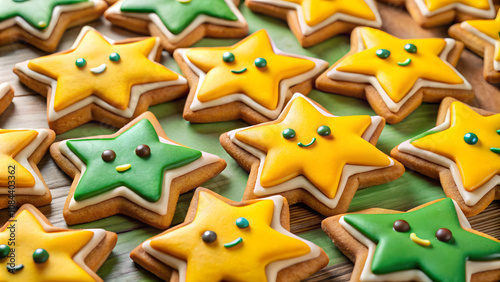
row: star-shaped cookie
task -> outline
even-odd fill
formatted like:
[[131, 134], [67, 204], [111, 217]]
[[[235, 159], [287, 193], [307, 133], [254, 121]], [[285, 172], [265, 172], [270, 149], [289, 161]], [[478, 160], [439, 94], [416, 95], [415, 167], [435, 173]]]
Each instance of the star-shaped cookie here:
[[117, 240], [117, 234], [101, 229], [75, 230], [54, 227], [41, 212], [31, 205], [27, 204], [22, 206], [12, 219], [6, 222], [0, 230], [0, 255], [1, 261], [0, 281], [9, 281], [103, 281], [95, 272], [107, 258], [116, 244]]
[[45, 182], [37, 166], [38, 162], [42, 159], [55, 138], [55, 134], [52, 130], [46, 129], [0, 129], [0, 209], [8, 208], [14, 207], [8, 203], [15, 202], [15, 206], [21, 206], [22, 204], [29, 203], [38, 206], [49, 204], [52, 199], [50, 191]]
[[116, 214], [125, 214], [158, 228], [165, 228], [169, 226], [172, 219], [179, 194], [189, 191], [215, 176], [225, 168], [225, 161], [217, 156], [180, 145], [167, 138], [155, 116], [149, 112], [145, 112], [113, 135], [91, 137], [80, 139], [71, 139], [56, 143], [51, 146], [51, 155], [58, 165], [70, 176], [74, 178], [63, 212], [64, 218], [69, 225], [92, 221]]
[[467, 102], [473, 102], [474, 93], [469, 82], [452, 66], [457, 63], [464, 45], [450, 38], [400, 39], [380, 30], [364, 27], [354, 30], [351, 36], [351, 51], [320, 76], [316, 81], [316, 87], [323, 91], [367, 99], [370, 105], [377, 114], [385, 118], [389, 124], [394, 124], [400, 122], [419, 106], [423, 102], [440, 102], [444, 97], [451, 96]]
[[11, 103], [14, 97], [14, 91], [10, 84], [5, 82], [6, 83], [0, 83], [0, 114], [4, 112], [6, 109]]
[[55, 50], [61, 39], [65, 30], [71, 27], [92, 21], [100, 17], [109, 6], [104, 0], [7, 0], [1, 2], [0, 17], [0, 45], [7, 45], [19, 41], [26, 42], [35, 47], [47, 52], [51, 52]]
[[149, 34], [160, 37], [162, 45], [167, 51], [172, 53], [175, 49], [190, 46], [205, 37], [226, 38], [239, 38], [248, 34], [248, 25], [238, 9], [239, 0], [151, 0], [147, 1], [137, 0], [120, 0], [106, 11], [105, 16], [112, 23], [126, 29], [145, 34]]
[[336, 35], [350, 32], [357, 26], [361, 26], [382, 27], [382, 20], [374, 0], [337, 0], [333, 1], [329, 0], [248, 0], [244, 3], [253, 11], [282, 19], [286, 19], [291, 30], [297, 38], [302, 47], [310, 47], [322, 42]]
[[184, 223], [177, 226], [147, 240], [132, 251], [131, 257], [134, 261], [164, 280], [169, 281], [174, 268], [180, 281], [302, 281], [328, 264], [328, 257], [321, 248], [289, 232], [289, 218], [287, 201], [281, 196], [243, 202], [233, 202], [207, 189], [199, 188], [195, 193]]
[[447, 198], [428, 203], [403, 213], [395, 210], [375, 209], [370, 209], [357, 213], [334, 216], [326, 219], [322, 222], [322, 228], [332, 239], [336, 246], [356, 263], [350, 281], [472, 281], [498, 281], [500, 277], [500, 242], [489, 235], [473, 230], [463, 213], [453, 200]]
[[484, 58], [483, 75], [487, 82], [492, 83], [500, 83], [500, 13], [498, 13], [496, 18], [491, 20], [470, 20], [451, 26], [448, 32], [453, 38], [463, 41], [467, 48]]
[[307, 94], [311, 89], [314, 78], [328, 66], [328, 62], [322, 60], [283, 52], [277, 49], [265, 30], [259, 30], [231, 47], [207, 47], [183, 49], [176, 50], [174, 54], [175, 59], [188, 79], [191, 89], [185, 106], [183, 115], [186, 120], [199, 123], [233, 120], [240, 118], [252, 124], [273, 120], [277, 118], [294, 91], [300, 91]]
[[484, 210], [494, 199], [499, 199], [496, 194], [500, 187], [500, 114], [496, 114], [469, 106], [447, 97], [443, 102], [440, 108], [436, 127], [413, 138], [404, 142], [392, 150], [391, 155], [402, 162], [406, 166], [434, 178], [439, 178], [446, 194], [457, 202], [467, 216], [472, 216]]
[[460, 22], [465, 20], [485, 18], [495, 18], [495, 8], [492, 0], [408, 0], [406, 3], [406, 7], [411, 17], [421, 26], [427, 28], [451, 23], [455, 21]]
[[122, 126], [140, 114], [146, 111], [149, 105], [153, 105], [179, 98], [187, 93], [187, 81], [181, 76], [173, 72], [164, 66], [156, 62], [162, 56], [158, 38], [142, 38], [128, 39], [123, 42], [115, 42], [106, 38], [90, 27], [84, 27], [74, 45], [70, 50], [16, 64], [14, 71], [23, 83], [48, 99], [48, 126], [59, 134], [90, 121], [95, 120], [118, 127]]
[[359, 186], [364, 187], [385, 183], [400, 177], [404, 171], [403, 166], [376, 148], [375, 144], [384, 126], [383, 117], [351, 116], [340, 117], [334, 116], [301, 94], [295, 94], [281, 115], [277, 120], [259, 125], [231, 131], [221, 136], [221, 145], [244, 169], [251, 171], [243, 199], [252, 199], [277, 194], [284, 195], [291, 204], [303, 202], [324, 215], [332, 215], [347, 211], [351, 200]]

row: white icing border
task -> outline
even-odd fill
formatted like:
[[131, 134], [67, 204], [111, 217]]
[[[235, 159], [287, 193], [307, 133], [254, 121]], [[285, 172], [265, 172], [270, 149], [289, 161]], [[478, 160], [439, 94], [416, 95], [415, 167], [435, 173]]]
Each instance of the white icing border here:
[[[75, 200], [73, 195], [68, 206], [71, 211], [75, 211], [104, 201], [110, 199], [118, 197], [123, 197], [146, 209], [161, 215], [165, 215], [167, 212], [170, 193], [170, 187], [171, 183], [174, 179], [197, 169], [216, 162], [220, 160], [218, 156], [199, 151], [203, 154], [200, 158], [184, 166], [166, 171], [164, 173], [162, 191], [160, 199], [156, 202], [153, 203], [146, 200], [125, 186], [120, 186], [101, 194], [84, 200], [78, 201]], [[80, 178], [76, 186], [77, 188], [81, 178], [84, 174], [87, 166], [82, 162], [78, 156], [71, 151], [66, 144], [68, 140], [66, 140], [59, 143], [58, 149], [68, 159], [81, 171]], [[181, 146], [178, 144], [167, 140], [159, 136], [161, 143], [169, 144], [177, 146]]]
[[[304, 176], [300, 175], [290, 180], [271, 187], [263, 187], [260, 181], [267, 154], [237, 139], [234, 135], [239, 131], [245, 130], [256, 126], [247, 127], [238, 129], [235, 129], [227, 133], [232, 142], [250, 153], [260, 159], [256, 183], [253, 191], [255, 195], [260, 197], [279, 193], [301, 188], [307, 191], [318, 200], [329, 208], [334, 209], [337, 205], [343, 193], [347, 181], [350, 176], [359, 173], [380, 169], [385, 167], [383, 167], [352, 165], [346, 164], [342, 171], [340, 182], [338, 186], [337, 193], [333, 199], [329, 198], [324, 194]], [[373, 116], [371, 119], [371, 124], [365, 131], [361, 137], [368, 142], [382, 121], [382, 118], [378, 116]], [[290, 106], [294, 99], [300, 98], [304, 99], [318, 110], [322, 115], [329, 117], [335, 117], [335, 116], [321, 109], [310, 100], [300, 93], [295, 93], [291, 100], [289, 102]], [[390, 161], [390, 165], [386, 166], [386, 167], [390, 167], [394, 165], [394, 161], [389, 157], [387, 157]]]
[[[495, 54], [497, 54], [500, 50], [500, 43], [499, 41], [494, 39], [480, 31], [468, 23], [468, 22], [465, 21], [460, 24], [460, 27], [464, 29], [478, 37], [486, 41], [495, 47]], [[499, 71], [500, 71], [500, 62], [495, 60], [494, 56], [493, 58], [493, 62], [494, 70]]]
[[[454, 161], [446, 157], [433, 152], [421, 149], [416, 147], [411, 144], [410, 139], [405, 141], [398, 146], [399, 151], [416, 156], [422, 159], [427, 160], [447, 168], [449, 168], [456, 186], [466, 205], [471, 206], [475, 205], [483, 196], [500, 184], [500, 176], [498, 173], [487, 182], [471, 192], [465, 190], [458, 167]], [[441, 124], [427, 131], [443, 131], [451, 127], [451, 106], [448, 110], [445, 121]]]
[[11, 85], [9, 83], [5, 82], [4, 83], [0, 83], [0, 99], [1, 99], [10, 91], [11, 87]]
[[96, 7], [101, 0], [88, 0], [88, 2], [76, 3], [77, 4], [59, 5], [55, 6], [52, 15], [51, 20], [47, 27], [42, 30], [40, 30], [34, 27], [21, 17], [19, 16], [2, 21], [0, 21], [0, 32], [16, 24], [26, 31], [32, 35], [44, 40], [48, 39], [52, 34], [55, 28], [62, 13], [67, 12], [86, 9], [92, 6]]
[[[380, 275], [374, 274], [371, 270], [371, 265], [376, 247], [376, 244], [356, 229], [344, 221], [344, 216], [342, 216], [339, 221], [343, 228], [352, 236], [368, 248], [368, 255], [360, 277], [361, 281], [419, 281], [432, 281], [423, 271], [416, 269], [401, 271]], [[466, 263], [466, 275], [467, 281], [470, 281], [472, 274], [485, 271], [499, 269], [500, 267], [500, 260], [492, 261], [486, 261], [482, 262], [478, 261], [468, 261]], [[453, 200], [459, 221], [462, 228], [471, 228], [470, 224], [456, 202]]]
[[[33, 141], [29, 144], [15, 156], [14, 160], [18, 162], [22, 166], [28, 170], [35, 180], [35, 186], [31, 187], [19, 187], [15, 189], [15, 195], [42, 195], [46, 193], [46, 185], [42, 179], [38, 175], [30, 164], [28, 160], [31, 156], [36, 150], [42, 142], [46, 139], [49, 134], [49, 129], [6, 129], [9, 130], [33, 130], [38, 132], [38, 134]], [[9, 194], [9, 187], [0, 187], [0, 195], [5, 195]]]
[[[279, 86], [279, 94], [278, 105], [274, 110], [270, 110], [256, 102], [244, 93], [236, 93], [228, 95], [206, 102], [199, 101], [198, 94], [207, 74], [193, 64], [186, 55], [187, 48], [181, 48], [177, 49], [183, 60], [189, 67], [199, 78], [198, 84], [190, 108], [192, 111], [196, 111], [217, 106], [226, 104], [237, 101], [241, 101], [253, 109], [265, 116], [271, 119], [276, 119], [284, 108], [286, 97], [290, 87], [312, 78], [314, 77], [328, 67], [328, 62], [320, 59], [294, 54], [284, 52], [278, 49], [270, 37], [266, 32], [275, 54], [285, 56], [309, 60], [315, 62], [315, 67], [311, 70], [291, 78], [281, 80]], [[249, 37], [254, 35], [255, 33], [249, 36]]]
[[[456, 40], [449, 38], [444, 38], [446, 45], [439, 57], [442, 61], [452, 69], [464, 82], [463, 84], [450, 84], [432, 81], [420, 78], [418, 78], [413, 86], [403, 99], [398, 102], [394, 102], [389, 96], [375, 76], [356, 73], [337, 71], [338, 65], [327, 73], [328, 77], [333, 80], [341, 80], [359, 83], [369, 83], [375, 88], [386, 105], [392, 112], [396, 112], [421, 88], [426, 87], [450, 89], [460, 89], [471, 90], [472, 87], [462, 74], [457, 71], [447, 60], [448, 55], [455, 45]], [[358, 32], [358, 53], [366, 49], [361, 34], [362, 30]]]
[[340, 21], [358, 24], [364, 26], [369, 26], [379, 28], [382, 26], [382, 20], [375, 3], [373, 0], [363, 0], [368, 6], [375, 16], [376, 20], [369, 20], [338, 12], [333, 14], [325, 20], [314, 26], [309, 26], [306, 22], [304, 18], [303, 10], [301, 5], [296, 3], [288, 2], [285, 0], [251, 0], [254, 2], [258, 2], [279, 7], [283, 7], [289, 9], [295, 9], [302, 34], [307, 36], [335, 22]]
[[229, 8], [237, 18], [237, 21], [226, 20], [205, 15], [200, 15], [180, 33], [176, 35], [169, 31], [158, 15], [153, 13], [121, 12], [121, 6], [123, 1], [118, 2], [109, 8], [106, 12], [108, 14], [115, 14], [127, 17], [136, 18], [144, 20], [148, 20], [155, 24], [169, 42], [175, 44], [191, 34], [197, 27], [205, 23], [208, 23], [216, 25], [238, 28], [243, 28], [247, 27], [247, 23], [242, 14], [234, 4], [232, 0], [224, 0]]
[[414, 0], [414, 1], [421, 13], [424, 17], [429, 17], [454, 9], [461, 12], [474, 16], [482, 18], [493, 18], [495, 15], [495, 11], [494, 6], [492, 0], [488, 0], [489, 5], [490, 9], [486, 10], [476, 8], [460, 3], [452, 3], [444, 7], [431, 11], [426, 7], [425, 0]]
[[[279, 271], [295, 264], [313, 259], [319, 257], [321, 253], [321, 251], [319, 247], [311, 242], [304, 239], [286, 230], [281, 224], [281, 211], [283, 206], [284, 198], [281, 196], [272, 196], [272, 197], [260, 199], [258, 200], [272, 200], [274, 203], [274, 207], [273, 216], [271, 224], [271, 228], [284, 235], [290, 237], [300, 240], [309, 246], [311, 251], [308, 254], [293, 258], [284, 260], [275, 261], [266, 266], [266, 276], [268, 281], [276, 281], [277, 275]], [[165, 264], [173, 267], [177, 269], [179, 273], [179, 281], [185, 281], [186, 277], [187, 262], [156, 250], [150, 245], [151, 239], [146, 241], [142, 245], [143, 249], [148, 253]]]
[[[15, 69], [19, 70], [31, 78], [51, 86], [51, 92], [47, 95], [50, 95], [50, 103], [48, 107], [48, 120], [53, 121], [57, 120], [79, 109], [91, 104], [95, 104], [113, 113], [130, 119], [133, 116], [141, 95], [151, 90], [164, 87], [178, 85], [186, 84], [187, 80], [179, 74], [177, 80], [166, 81], [136, 85], [131, 86], [130, 101], [126, 110], [121, 110], [111, 105], [94, 94], [71, 105], [59, 111], [54, 110], [54, 99], [57, 86], [57, 81], [49, 77], [36, 72], [28, 68], [29, 61], [30, 60], [15, 64]], [[96, 30], [89, 26], [82, 27], [82, 29], [78, 37], [70, 50], [74, 50], [79, 44], [87, 32]], [[154, 59], [160, 46], [160, 41], [157, 37], [155, 45], [149, 54], [148, 59], [155, 63], [156, 63]], [[111, 44], [116, 42], [103, 35], [101, 36]]]

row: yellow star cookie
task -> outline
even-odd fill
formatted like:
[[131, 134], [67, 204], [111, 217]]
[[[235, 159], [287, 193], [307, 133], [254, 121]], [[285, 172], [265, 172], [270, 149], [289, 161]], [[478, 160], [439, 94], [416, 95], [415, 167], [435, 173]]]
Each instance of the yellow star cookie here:
[[[242, 118], [252, 123], [257, 123], [263, 120], [275, 119], [283, 109], [286, 97], [290, 87], [313, 78], [328, 65], [325, 61], [302, 56], [284, 53], [276, 48], [265, 30], [260, 30], [231, 47], [222, 47], [179, 49], [174, 54], [177, 62], [182, 65], [184, 73], [193, 71], [198, 76], [196, 79], [189, 75], [188, 79], [197, 81], [199, 84], [191, 86], [191, 91], [184, 114], [187, 120], [197, 122], [208, 122], [235, 119], [232, 117], [228, 117], [226, 112], [215, 107], [240, 101], [255, 111], [258, 118], [246, 118], [243, 114]], [[208, 111], [213, 110], [216, 117], [212, 116], [205, 120], [197, 118], [197, 114], [203, 116], [203, 110]], [[232, 108], [228, 110], [237, 112], [236, 116], [245, 111], [237, 107]]]
[[[239, 161], [242, 154], [238, 154], [241, 150], [249, 152], [260, 159], [257, 176], [252, 171], [250, 179], [255, 179], [255, 183], [246, 185], [250, 191], [245, 194], [244, 198], [252, 194], [258, 197], [304, 189], [324, 206], [319, 208], [321, 212], [330, 213], [339, 206], [348, 206], [349, 199], [339, 204], [346, 186], [356, 189], [348, 180], [350, 176], [358, 173], [374, 171], [387, 168], [388, 174], [398, 178], [403, 173], [401, 164], [395, 165], [393, 160], [374, 146], [384, 122], [380, 117], [357, 116], [336, 117], [325, 111], [300, 94], [296, 94], [278, 120], [257, 126], [235, 130], [227, 134], [232, 143], [222, 142], [225, 149]], [[236, 144], [239, 148], [236, 153], [233, 148]], [[383, 183], [391, 181], [388, 177]], [[393, 175], [392, 170], [398, 170]], [[347, 195], [353, 191], [346, 191]]]
[[[52, 88], [48, 93], [49, 99], [48, 114], [49, 126], [54, 127], [58, 133], [68, 130], [67, 126], [56, 127], [64, 122], [66, 118], [75, 112], [97, 106], [102, 111], [108, 112], [109, 116], [103, 117], [99, 114], [92, 112], [91, 117], [79, 122], [71, 120], [73, 127], [80, 125], [94, 118], [115, 125], [133, 117], [146, 110], [148, 105], [142, 105], [141, 103], [155, 104], [176, 98], [184, 93], [186, 81], [182, 77], [154, 61], [158, 54], [159, 42], [157, 38], [130, 40], [125, 43], [116, 43], [105, 38], [100, 33], [86, 26], [81, 32], [74, 46], [71, 50], [35, 59], [16, 65], [17, 72], [28, 76], [29, 78]], [[176, 88], [171, 94], [166, 87], [183, 85], [182, 89]], [[143, 94], [148, 97], [147, 101], [142, 101]], [[147, 93], [155, 89], [154, 95]]]
[[[282, 227], [282, 209], [288, 209], [282, 197], [276, 196], [271, 198], [248, 202], [234, 203], [206, 189], [197, 189], [185, 223], [148, 240], [131, 253], [131, 258], [140, 263], [145, 257], [136, 250], [143, 249], [148, 257], [151, 256], [165, 264], [178, 270], [180, 281], [198, 281], [203, 277], [203, 281], [275, 281], [279, 271], [292, 266], [289, 271], [294, 271], [293, 266], [307, 261], [312, 268], [297, 274], [297, 281], [306, 277], [323, 267], [324, 254], [319, 247], [292, 234]], [[151, 268], [145, 267], [157, 274], [154, 266]]]
[[[15, 217], [4, 225], [0, 234], [0, 255], [3, 267], [0, 273], [0, 280], [5, 281], [103, 281], [95, 274], [96, 266], [101, 264], [107, 257], [116, 243], [116, 234], [101, 229], [83, 230], [71, 230], [53, 227], [42, 214], [31, 205], [25, 205], [17, 212]], [[99, 248], [99, 254], [92, 253]], [[86, 265], [92, 261], [92, 267]]]

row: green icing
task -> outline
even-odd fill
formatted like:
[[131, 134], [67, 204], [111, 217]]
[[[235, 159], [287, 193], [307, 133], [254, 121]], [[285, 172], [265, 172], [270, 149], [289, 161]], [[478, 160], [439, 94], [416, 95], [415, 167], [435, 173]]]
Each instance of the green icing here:
[[[412, 212], [396, 214], [349, 214], [344, 216], [345, 221], [371, 240], [377, 244], [372, 263], [372, 272], [376, 274], [383, 274], [412, 269], [421, 269], [432, 281], [466, 281], [465, 265], [467, 260], [476, 261], [486, 261], [500, 258], [500, 243], [476, 234], [467, 231], [461, 228], [454, 204], [450, 197]], [[436, 231], [441, 228], [448, 228], [452, 233], [452, 239], [447, 242], [441, 242], [435, 236]], [[400, 219], [406, 220], [409, 224], [411, 229], [406, 232], [398, 232], [393, 230], [393, 222]], [[410, 233], [415, 233], [419, 238], [430, 241], [432, 245], [425, 247], [414, 243], [410, 238]]]
[[238, 19], [237, 18], [228, 6], [224, 0], [193, 0], [187, 3], [182, 3], [175, 0], [126, 0], [122, 2], [121, 11], [125, 12], [146, 13], [156, 13], [158, 16], [169, 31], [176, 35], [182, 32], [187, 27], [200, 15], [205, 15], [226, 20], [235, 21]]
[[[67, 145], [87, 166], [75, 190], [74, 197], [76, 201], [87, 199], [96, 196], [120, 186], [125, 186], [146, 200], [152, 202], [158, 201], [161, 196], [164, 171], [174, 169], [186, 165], [198, 159], [203, 155], [200, 151], [176, 145], [161, 143], [153, 126], [149, 120], [143, 119], [115, 138], [68, 140]], [[141, 144], [147, 144], [151, 149], [151, 156], [144, 158], [137, 156], [134, 149]], [[101, 156], [102, 152], [109, 149], [116, 153], [116, 158], [110, 162], [104, 162]], [[116, 167], [125, 164], [131, 164], [131, 168], [123, 172], [117, 172]]]
[[1, 1], [0, 16], [0, 21], [6, 20], [17, 16], [21, 17], [34, 27], [40, 30], [45, 29], [49, 24], [51, 20], [53, 11], [54, 8], [59, 5], [70, 5], [84, 2], [88, 2], [88, 0], [32, 0], [22, 1], [5, 0]]

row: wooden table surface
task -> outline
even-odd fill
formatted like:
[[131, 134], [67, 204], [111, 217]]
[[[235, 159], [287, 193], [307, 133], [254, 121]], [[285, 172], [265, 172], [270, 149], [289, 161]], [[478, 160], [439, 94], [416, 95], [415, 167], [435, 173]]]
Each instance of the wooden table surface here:
[[[118, 243], [113, 251], [98, 273], [105, 281], [156, 281], [156, 277], [133, 263], [129, 256], [130, 251], [145, 240], [161, 231], [130, 218], [118, 215], [90, 223], [67, 227], [62, 215], [62, 210], [72, 180], [59, 169], [47, 153], [39, 164], [39, 168], [53, 196], [52, 204], [39, 208], [55, 226], [73, 228], [102, 228], [118, 233]], [[170, 138], [185, 145], [221, 156], [227, 161], [228, 166], [221, 174], [203, 185], [233, 200], [240, 200], [249, 174], [242, 169], [227, 155], [218, 142], [219, 135], [227, 131], [248, 125], [241, 121], [206, 124], [192, 124], [182, 119], [182, 110], [185, 100], [181, 99], [149, 108], [157, 117]], [[27, 45], [14, 44], [0, 47], [0, 82], [9, 82], [16, 89], [13, 103], [0, 117], [0, 128], [47, 128], [45, 98], [20, 85], [17, 76], [11, 71], [15, 63], [45, 55], [45, 53]], [[350, 206], [350, 212], [372, 207], [395, 209], [403, 211], [432, 200], [445, 197], [439, 182], [415, 172], [407, 170], [401, 178], [390, 183], [360, 190], [356, 194]], [[347, 281], [350, 277], [352, 263], [336, 249], [329, 238], [321, 231], [320, 224], [322, 216], [302, 205], [293, 205], [291, 209], [291, 226], [292, 232], [321, 246], [330, 257], [330, 264], [324, 269], [311, 277], [309, 281]], [[338, 36], [306, 50], [300, 47], [284, 22], [270, 17], [254, 14], [242, 4], [240, 8], [248, 22], [251, 32], [266, 28], [278, 47], [284, 51], [322, 58], [332, 64], [349, 50], [349, 36]], [[403, 141], [434, 127], [438, 104], [424, 104], [400, 124], [386, 126], [376, 146], [386, 153]], [[464, 51], [457, 68], [471, 83], [476, 94], [475, 106], [500, 113], [500, 98], [499, 88], [485, 82], [482, 77], [482, 59], [468, 51]], [[404, 9], [379, 5], [384, 24], [383, 29], [401, 38], [446, 36], [447, 27], [423, 30], [412, 21]], [[309, 96], [336, 115], [374, 114], [366, 101], [321, 92], [314, 89]], [[496, 200], [485, 211], [470, 219], [472, 227], [500, 239], [500, 206]], [[56, 140], [113, 133], [118, 129], [96, 123], [90, 123], [58, 136]], [[109, 22], [102, 18], [89, 24], [109, 37], [116, 40], [138, 35], [111, 26]], [[177, 224], [183, 221], [192, 193], [188, 193], [180, 196], [173, 224]], [[66, 50], [73, 44], [81, 28], [76, 26], [66, 32], [57, 51]], [[194, 46], [230, 46], [239, 40], [204, 39]], [[176, 71], [180, 70], [168, 53], [164, 52], [161, 63]], [[0, 212], [0, 223], [4, 223], [8, 217], [6, 209]]]

